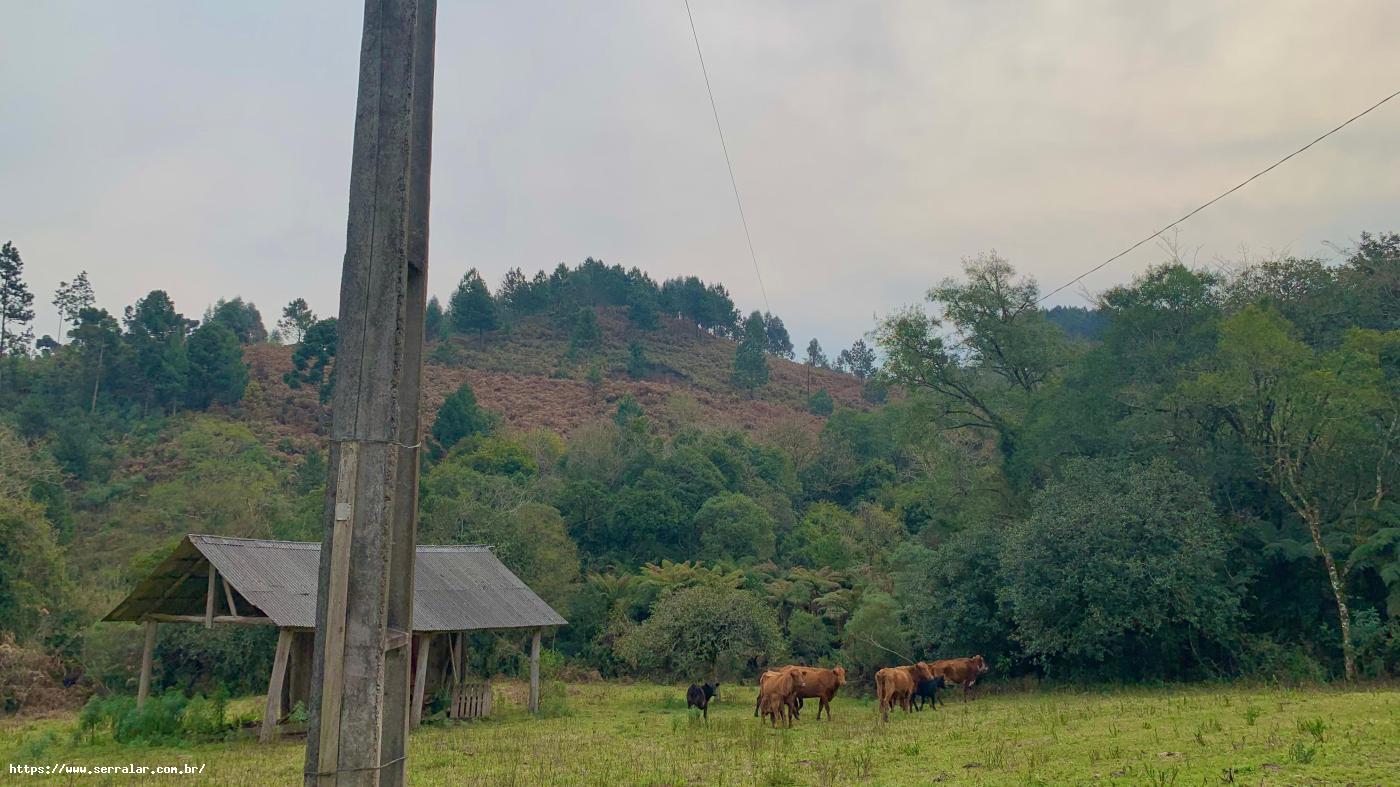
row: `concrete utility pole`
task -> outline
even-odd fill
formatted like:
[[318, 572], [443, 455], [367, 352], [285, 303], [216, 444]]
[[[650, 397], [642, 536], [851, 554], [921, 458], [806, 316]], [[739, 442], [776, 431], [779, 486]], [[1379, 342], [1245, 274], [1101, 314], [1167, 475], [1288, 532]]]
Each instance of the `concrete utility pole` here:
[[426, 298], [432, 99], [436, 0], [366, 0], [353, 150], [346, 252], [343, 265], [325, 534], [321, 557], [305, 774], [306, 785], [405, 785], [409, 708], [411, 620], [415, 546], [421, 364]]

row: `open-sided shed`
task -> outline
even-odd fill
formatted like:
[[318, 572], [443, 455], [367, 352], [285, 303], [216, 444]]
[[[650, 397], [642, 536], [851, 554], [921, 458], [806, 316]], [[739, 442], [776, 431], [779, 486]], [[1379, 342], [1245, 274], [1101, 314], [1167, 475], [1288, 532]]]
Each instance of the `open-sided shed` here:
[[[266, 741], [275, 735], [277, 722], [299, 701], [308, 702], [320, 556], [319, 543], [275, 541], [190, 534], [103, 620], [145, 623], [145, 638], [137, 702], [143, 704], [147, 696], [158, 623], [261, 625], [277, 626], [279, 634], [261, 735]], [[418, 546], [414, 575], [413, 632], [392, 632], [384, 648], [412, 647], [414, 660], [413, 722], [420, 720], [426, 688], [450, 680], [455, 688], [464, 682], [464, 633], [485, 630], [532, 630], [530, 710], [537, 711], [540, 639], [543, 629], [568, 623], [483, 546]]]

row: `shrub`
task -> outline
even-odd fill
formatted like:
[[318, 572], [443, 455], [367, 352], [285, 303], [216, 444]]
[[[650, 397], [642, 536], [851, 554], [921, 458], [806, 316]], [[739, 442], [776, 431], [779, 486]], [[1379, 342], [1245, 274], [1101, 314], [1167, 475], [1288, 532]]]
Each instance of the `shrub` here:
[[716, 586], [696, 585], [665, 594], [653, 605], [650, 617], [640, 625], [629, 627], [616, 641], [615, 650], [620, 657], [643, 670], [689, 680], [705, 677], [732, 677], [745, 670], [750, 661], [771, 662], [785, 655], [785, 648], [774, 612], [756, 595], [746, 591]]
[[114, 742], [125, 745], [164, 745], [221, 739], [231, 727], [227, 719], [228, 694], [221, 690], [212, 697], [197, 696], [189, 700], [179, 691], [168, 691], [162, 694], [152, 694], [143, 708], [137, 709], [135, 698], [128, 695], [115, 695], [105, 698], [93, 697], [81, 710], [74, 736], [75, 742], [90, 745], [99, 743], [107, 735]]

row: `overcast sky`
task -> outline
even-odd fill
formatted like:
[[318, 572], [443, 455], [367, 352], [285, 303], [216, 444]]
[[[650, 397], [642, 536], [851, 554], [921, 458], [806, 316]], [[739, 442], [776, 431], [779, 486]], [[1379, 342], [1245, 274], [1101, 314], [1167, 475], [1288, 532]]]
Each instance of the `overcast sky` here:
[[[800, 348], [814, 334], [833, 352], [958, 268], [961, 258], [994, 248], [1050, 289], [1400, 87], [1400, 2], [854, 2], [694, 0], [692, 4], [772, 308], [784, 317]], [[285, 301], [303, 295], [324, 316], [335, 313], [342, 257], [362, 6], [355, 2], [79, 2], [0, 0], [0, 237], [21, 247], [41, 311], [35, 334], [54, 332], [53, 286], [86, 268], [103, 306], [115, 312], [153, 288], [166, 288], [186, 315], [198, 317], [216, 297], [241, 295], [259, 305], [270, 328]], [[742, 309], [762, 308], [681, 0], [489, 3], [442, 0], [439, 12], [430, 288], [444, 297], [467, 268], [477, 266], [493, 286], [511, 266], [531, 271], [591, 256], [666, 277], [691, 273], [726, 284]], [[1366, 230], [1400, 230], [1399, 98], [1185, 225], [1179, 243], [1202, 263], [1275, 253], [1328, 254]], [[1164, 256], [1150, 244], [1087, 280], [1095, 292], [1127, 279]], [[1083, 302], [1072, 290], [1056, 302]]]

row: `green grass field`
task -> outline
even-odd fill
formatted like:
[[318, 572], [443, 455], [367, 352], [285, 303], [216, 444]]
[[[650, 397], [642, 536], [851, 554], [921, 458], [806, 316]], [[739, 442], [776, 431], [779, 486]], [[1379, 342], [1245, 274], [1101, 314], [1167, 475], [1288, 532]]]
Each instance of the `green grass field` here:
[[[427, 725], [411, 738], [411, 773], [414, 784], [540, 785], [544, 784], [875, 785], [946, 783], [969, 784], [1400, 784], [1400, 691], [1394, 687], [1286, 689], [1221, 686], [1112, 690], [1004, 692], [962, 703], [953, 692], [945, 708], [906, 716], [898, 712], [883, 726], [871, 701], [837, 696], [833, 721], [816, 721], [814, 703], [792, 730], [771, 730], [752, 717], [755, 689], [726, 686], [706, 725], [684, 708], [683, 688], [652, 685], [585, 684], [569, 686], [566, 712], [550, 718], [531, 719], [518, 706], [519, 686], [500, 687], [497, 718], [485, 722]], [[0, 725], [0, 753], [9, 763], [140, 764], [204, 764], [199, 783], [291, 785], [300, 781], [303, 742], [298, 738], [263, 747], [250, 739], [173, 749], [71, 744], [72, 716]], [[133, 783], [132, 777], [69, 779], [72, 784]], [[258, 703], [252, 697], [237, 704], [237, 713], [252, 715]]]

